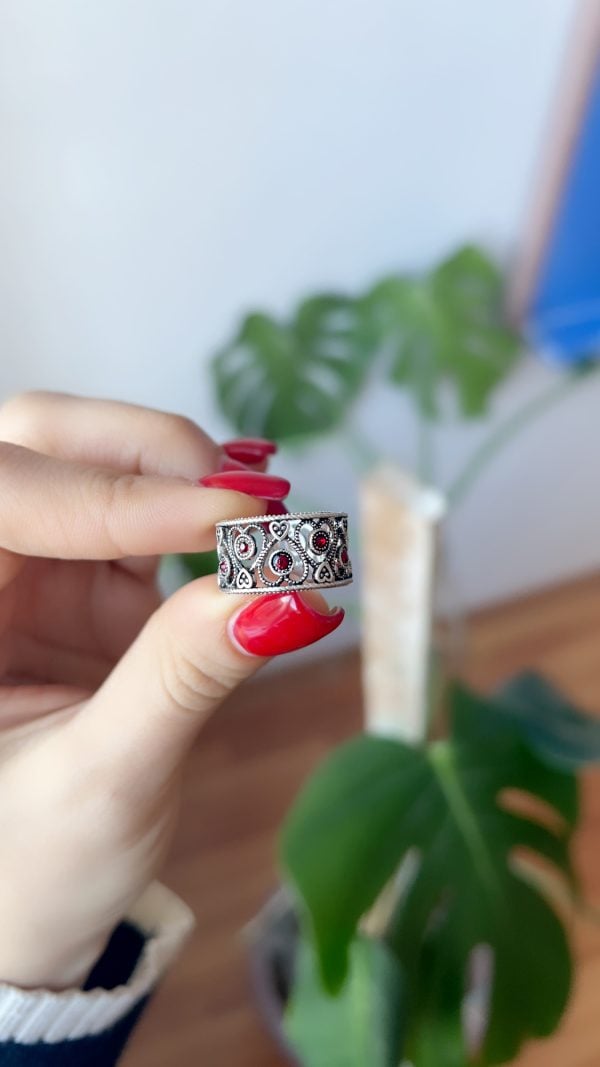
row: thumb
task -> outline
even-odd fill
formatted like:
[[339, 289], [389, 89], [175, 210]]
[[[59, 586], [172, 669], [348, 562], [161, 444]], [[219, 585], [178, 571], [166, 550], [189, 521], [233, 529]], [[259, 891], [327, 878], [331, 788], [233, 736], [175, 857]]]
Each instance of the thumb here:
[[183, 587], [154, 613], [136, 640], [73, 724], [84, 732], [84, 743], [104, 764], [107, 760], [118, 777], [125, 774], [128, 785], [155, 792], [174, 773], [206, 718], [239, 683], [256, 672], [269, 657], [304, 647], [326, 636], [339, 626], [344, 616], [343, 608], [329, 609], [321, 594], [292, 592], [257, 595], [250, 597], [229, 596], [216, 588], [214, 576], [207, 576]]

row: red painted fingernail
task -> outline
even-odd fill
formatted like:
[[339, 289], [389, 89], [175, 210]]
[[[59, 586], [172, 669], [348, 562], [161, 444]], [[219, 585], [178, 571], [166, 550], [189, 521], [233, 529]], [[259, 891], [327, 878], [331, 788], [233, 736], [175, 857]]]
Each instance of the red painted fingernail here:
[[263, 595], [256, 598], [233, 618], [231, 625], [231, 633], [235, 641], [247, 652], [260, 657], [270, 657], [294, 651], [314, 643], [334, 631], [341, 623], [345, 614], [343, 608], [335, 608], [326, 614], [317, 611], [297, 591], [288, 593]]
[[200, 479], [198, 484], [206, 487], [228, 489], [269, 500], [278, 500], [287, 496], [291, 488], [290, 483], [287, 479], [258, 472], [239, 470], [232, 470], [208, 475]]
[[289, 510], [283, 502], [279, 500], [266, 501], [266, 514], [273, 515], [285, 515], [289, 514]]
[[219, 472], [222, 472], [236, 470], [248, 470], [250, 469], [247, 464], [230, 458], [227, 454], [223, 454], [219, 467]]
[[262, 462], [267, 456], [272, 455], [277, 452], [277, 447], [275, 443], [269, 440], [260, 438], [241, 438], [226, 442], [222, 446], [224, 451], [233, 459], [246, 464], [254, 464]]

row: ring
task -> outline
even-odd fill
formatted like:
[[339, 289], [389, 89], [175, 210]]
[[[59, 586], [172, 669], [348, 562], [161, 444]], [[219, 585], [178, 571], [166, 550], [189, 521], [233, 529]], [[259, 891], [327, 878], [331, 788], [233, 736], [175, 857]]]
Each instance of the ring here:
[[328, 513], [296, 513], [283, 516], [264, 515], [241, 519], [224, 521], [217, 524], [218, 585], [224, 591], [237, 594], [279, 592], [298, 589], [317, 589], [348, 584], [352, 581], [352, 570], [348, 549], [348, 518], [346, 514]]

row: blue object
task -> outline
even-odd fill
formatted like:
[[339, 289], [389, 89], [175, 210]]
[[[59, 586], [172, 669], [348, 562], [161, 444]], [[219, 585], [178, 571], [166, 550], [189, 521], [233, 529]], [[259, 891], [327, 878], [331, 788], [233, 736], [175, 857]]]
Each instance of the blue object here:
[[527, 319], [527, 331], [535, 346], [544, 349], [561, 362], [571, 364], [600, 355], [600, 63], [595, 73], [553, 222]]

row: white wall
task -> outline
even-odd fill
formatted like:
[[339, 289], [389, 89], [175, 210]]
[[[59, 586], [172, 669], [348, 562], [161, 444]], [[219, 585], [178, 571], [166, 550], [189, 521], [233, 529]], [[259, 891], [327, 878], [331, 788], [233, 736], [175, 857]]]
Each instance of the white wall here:
[[[321, 286], [358, 287], [388, 269], [421, 266], [466, 237], [481, 240], [507, 258], [517, 244], [576, 0], [504, 0], [500, 5], [465, 0], [197, 0], [102, 0], [0, 0], [0, 294], [0, 394], [34, 386], [116, 396], [187, 412], [222, 433], [201, 366], [244, 309], [258, 304], [282, 312], [304, 292]], [[481, 603], [600, 563], [600, 499], [590, 476], [600, 440], [597, 387], [581, 393], [539, 430], [533, 430], [499, 462], [451, 526], [452, 568], [465, 603]], [[301, 499], [343, 506], [354, 490], [342, 454], [333, 449], [289, 463]], [[395, 395], [377, 394], [363, 415], [390, 448], [408, 453], [412, 420]], [[480, 431], [475, 427], [450, 431], [440, 443], [446, 467], [468, 452]], [[500, 411], [546, 379], [549, 372], [532, 367], [500, 398]]]

